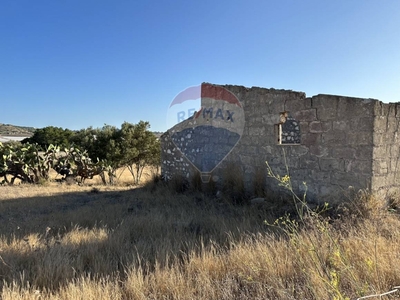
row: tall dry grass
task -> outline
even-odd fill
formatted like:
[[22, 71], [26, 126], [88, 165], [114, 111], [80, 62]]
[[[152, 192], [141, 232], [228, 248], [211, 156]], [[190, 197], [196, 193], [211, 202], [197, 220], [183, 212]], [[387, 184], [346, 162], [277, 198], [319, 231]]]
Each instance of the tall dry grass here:
[[[133, 189], [123, 185], [114, 187], [57, 185], [0, 187], [0, 279], [1, 299], [276, 299], [351, 299], [389, 290], [400, 283], [400, 246], [399, 217], [394, 204], [390, 210], [373, 196], [361, 194], [348, 205], [328, 214], [330, 218], [312, 214], [301, 221], [287, 216], [283, 210], [276, 210], [276, 203], [267, 203], [263, 206], [233, 205], [226, 201], [208, 197], [192, 189], [177, 194], [176, 186], [171, 187], [160, 182]], [[393, 294], [384, 299], [394, 299], [400, 295]], [[295, 208], [290, 211], [294, 217]]]

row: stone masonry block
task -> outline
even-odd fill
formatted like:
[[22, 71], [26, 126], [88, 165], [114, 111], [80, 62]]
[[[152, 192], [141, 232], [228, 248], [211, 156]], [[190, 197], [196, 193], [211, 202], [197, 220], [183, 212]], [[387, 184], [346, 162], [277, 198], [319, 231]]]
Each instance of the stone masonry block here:
[[333, 130], [340, 130], [345, 131], [350, 130], [351, 122], [351, 120], [336, 120], [332, 122]]
[[251, 136], [247, 134], [243, 134], [241, 137], [237, 146], [239, 147], [244, 146], [250, 145], [254, 144], [252, 142], [252, 138]]
[[276, 142], [275, 141], [274, 137], [273, 139], [274, 134], [272, 133], [267, 135], [266, 135], [262, 137], [261, 138], [257, 136], [251, 137], [250, 136], [251, 143], [252, 145], [261, 146]]
[[300, 122], [300, 131], [303, 135], [304, 134], [309, 132], [309, 122]]
[[373, 158], [373, 152], [372, 147], [358, 146], [353, 146], [355, 150], [355, 157], [356, 159], [369, 160]]
[[396, 118], [397, 112], [397, 105], [393, 103], [389, 103], [391, 104], [388, 104], [388, 117], [392, 117]]
[[319, 145], [321, 142], [321, 134], [315, 133], [309, 133], [305, 134], [302, 134], [301, 137], [301, 144], [307, 146], [315, 145]]
[[332, 123], [330, 122], [313, 121], [309, 123], [309, 132], [314, 133], [320, 133], [329, 131], [332, 127]]
[[386, 131], [387, 121], [388, 121], [386, 117], [384, 116], [376, 116], [374, 120], [374, 132], [381, 133], [387, 132]]
[[[390, 167], [389, 173], [390, 172], [395, 173], [395, 174], [399, 173], [398, 175], [400, 175], [400, 164], [400, 160], [396, 158], [397, 159], [393, 159], [389, 161]], [[400, 179], [400, 176], [399, 177]]]
[[286, 162], [285, 162], [287, 165], [289, 169], [289, 171], [292, 170], [298, 170], [299, 168], [298, 169], [299, 163], [299, 161], [297, 157], [286, 157]]
[[317, 159], [312, 159], [312, 157], [310, 158], [300, 157], [299, 160], [299, 166], [301, 169], [305, 169], [312, 170], [319, 169], [319, 163]]
[[356, 150], [354, 148], [339, 146], [340, 147], [336, 147], [332, 148], [331, 152], [331, 156], [335, 158], [348, 159], [354, 159]]
[[328, 132], [322, 133], [321, 141], [323, 144], [333, 146], [339, 144], [346, 144], [346, 133], [345, 131], [337, 130], [333, 130]]
[[358, 177], [351, 173], [345, 172], [336, 172], [332, 174], [331, 179], [331, 183], [337, 185], [341, 186], [343, 188], [347, 188], [350, 186], [356, 186], [359, 184], [358, 179]]
[[343, 172], [344, 170], [344, 161], [343, 159], [325, 158], [320, 158], [319, 160], [320, 170], [323, 171], [327, 171], [338, 172], [336, 171]]
[[254, 116], [249, 118], [246, 118], [246, 123], [250, 126], [257, 125], [263, 122], [263, 116], [261, 116], [258, 114], [254, 114]]
[[252, 136], [263, 136], [266, 130], [265, 126], [255, 126], [253, 127], [249, 127], [249, 135]]
[[246, 148], [246, 153], [251, 155], [256, 156], [259, 154], [259, 150], [260, 148], [256, 146], [250, 146]]
[[388, 179], [387, 176], [383, 175], [374, 175], [372, 179], [372, 184], [371, 189], [374, 191], [380, 188], [386, 187], [388, 183]]
[[390, 146], [389, 148], [385, 145], [379, 145], [381, 146], [377, 146], [373, 147], [373, 155], [375, 159], [390, 157]]
[[[294, 170], [290, 171], [290, 175], [292, 180], [305, 181], [307, 181], [307, 179], [311, 178], [311, 170], [307, 169], [297, 169], [299, 170]], [[310, 181], [309, 179], [308, 181]]]
[[297, 159], [301, 156], [302, 156], [306, 155], [309, 151], [309, 148], [305, 146], [301, 145], [295, 145], [287, 149], [287, 155], [293, 156], [297, 158]]
[[322, 184], [318, 185], [318, 197], [324, 198], [325, 199], [329, 199], [328, 202], [334, 204], [332, 203], [336, 203], [341, 201], [337, 199], [340, 199], [340, 192], [337, 188], [333, 189], [332, 190], [332, 186], [328, 184]]
[[377, 117], [382, 116], [386, 116], [388, 111], [388, 106], [381, 102], [382, 101], [378, 101], [374, 103], [374, 108], [373, 106], [374, 111], [374, 115]]
[[240, 159], [241, 163], [245, 166], [246, 165], [252, 165], [253, 159], [254, 159], [253, 156], [249, 155], [240, 155]]
[[398, 158], [399, 160], [400, 154], [400, 148], [398, 144], [393, 145], [393, 144], [389, 145], [388, 144], [390, 156], [391, 157], [397, 160]]
[[262, 124], [264, 125], [268, 125], [272, 126], [279, 123], [280, 120], [279, 115], [280, 114], [266, 114], [262, 116]]
[[339, 96], [338, 96], [320, 94], [316, 96], [313, 96], [312, 99], [312, 106], [313, 108], [322, 109], [331, 109], [336, 111], [337, 109], [339, 98]]
[[309, 147], [310, 154], [315, 156], [318, 157], [327, 157], [329, 154], [329, 148], [324, 146], [318, 145], [313, 145]]
[[345, 171], [351, 173], [351, 172], [354, 174], [371, 174], [372, 170], [372, 160], [345, 160]]
[[369, 117], [362, 117], [360, 118], [353, 118], [350, 124], [351, 124], [350, 128], [354, 131], [367, 131], [372, 132], [372, 131], [374, 127], [374, 122], [373, 118]]
[[322, 130], [323, 132], [327, 132], [333, 129], [333, 125], [331, 121], [322, 121], [321, 124]]
[[372, 146], [373, 144], [373, 137], [372, 132], [362, 131], [364, 132], [351, 132], [347, 133], [347, 144], [352, 145], [367, 145]]
[[331, 121], [337, 119], [337, 110], [333, 108], [318, 108], [317, 111], [317, 116], [318, 120], [323, 121]]
[[347, 97], [339, 97], [338, 105], [337, 107], [338, 119], [348, 119], [352, 117], [374, 117], [374, 111], [375, 101], [368, 99], [357, 98]]
[[383, 145], [383, 144], [387, 143], [388, 138], [387, 140], [385, 133], [384, 135], [384, 133], [380, 134], [382, 133], [376, 133], [376, 131], [373, 135], [372, 139], [373, 139], [372, 145], [373, 144], [375, 146]]
[[379, 175], [383, 175], [387, 174], [389, 169], [388, 168], [388, 164], [386, 160], [374, 160], [372, 166], [372, 172], [375, 174]]
[[330, 182], [331, 178], [331, 176], [333, 172], [327, 171], [316, 170], [312, 170], [311, 173], [311, 178], [312, 178], [314, 182], [324, 183], [325, 182]]
[[385, 128], [386, 134], [393, 134], [398, 132], [399, 128], [399, 123], [398, 118], [390, 117], [387, 120], [386, 126]]
[[279, 116], [280, 113], [284, 111], [285, 111], [284, 105], [283, 101], [282, 103], [279, 103], [279, 105], [273, 105], [268, 108], [268, 113], [273, 114]]
[[311, 108], [311, 100], [310, 98], [307, 98], [303, 99], [299, 99], [287, 100], [285, 103], [285, 111], [289, 111], [290, 113], [294, 113], [294, 112]]
[[314, 109], [307, 109], [298, 111], [294, 112], [291, 112], [292, 115], [294, 119], [300, 122], [304, 122], [305, 121], [309, 122], [317, 120], [316, 115], [316, 110]]
[[321, 122], [319, 121], [314, 121], [309, 123], [309, 132], [314, 133], [319, 133], [323, 132]]

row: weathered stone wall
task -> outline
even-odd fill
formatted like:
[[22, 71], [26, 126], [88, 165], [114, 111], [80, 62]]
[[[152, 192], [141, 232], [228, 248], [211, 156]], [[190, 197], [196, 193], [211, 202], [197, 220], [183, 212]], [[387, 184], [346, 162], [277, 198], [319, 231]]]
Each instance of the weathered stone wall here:
[[178, 174], [184, 177], [189, 179], [190, 172], [194, 172], [194, 169], [190, 162], [182, 154], [176, 147], [172, 141], [169, 132], [165, 132], [161, 137], [161, 143], [162, 147], [161, 154], [162, 176], [167, 179], [171, 179], [174, 175]]
[[[248, 191], [251, 193], [256, 177], [259, 178], [260, 171], [266, 173], [266, 160], [276, 173], [284, 175], [289, 171], [295, 191], [301, 193], [305, 191], [306, 182], [308, 199], [319, 201], [343, 201], [342, 194], [350, 187], [356, 189], [371, 188], [375, 190], [381, 190], [388, 187], [395, 188], [399, 152], [398, 147], [398, 129], [400, 117], [397, 113], [397, 106], [383, 104], [376, 100], [327, 95], [319, 95], [308, 98], [302, 92], [227, 85], [223, 87], [235, 95], [243, 106], [245, 123], [241, 139], [235, 147], [212, 173], [213, 178], [222, 184], [225, 170], [232, 164], [240, 166], [242, 173], [236, 176], [242, 176]], [[187, 159], [171, 141], [169, 132], [162, 136], [162, 173], [168, 177], [177, 171], [189, 179], [196, 171]], [[265, 183], [269, 190], [278, 190], [277, 183], [267, 177]], [[207, 146], [216, 148], [224, 147], [223, 140], [218, 140]], [[289, 123], [281, 122], [284, 115]]]
[[[242, 176], [250, 193], [257, 173], [261, 171], [267, 172], [266, 163], [267, 160], [273, 170], [282, 175], [286, 174], [286, 166], [290, 169], [294, 185], [299, 186], [298, 178], [300, 167], [298, 157], [306, 154], [309, 150], [300, 144], [293, 145], [279, 144], [278, 128], [282, 113], [289, 110], [285, 106], [292, 102], [292, 108], [302, 112], [304, 120], [314, 120], [314, 114], [310, 110], [310, 101], [305, 98], [305, 94], [301, 92], [297, 92], [281, 90], [257, 88], [252, 88], [248, 89], [236, 86], [224, 86], [230, 91], [236, 95], [243, 105], [245, 113], [245, 127], [244, 132], [239, 143], [230, 154], [222, 163], [220, 169], [215, 171], [223, 181], [224, 173], [224, 167], [229, 167], [230, 163], [242, 166]], [[267, 179], [266, 182], [269, 190], [277, 190], [277, 183]], [[288, 116], [293, 118], [300, 123], [300, 134], [302, 131], [301, 120], [294, 115], [289, 111]], [[283, 150], [285, 150], [287, 160], [285, 161]]]
[[357, 189], [370, 187], [370, 180], [372, 164], [373, 118], [373, 108], [374, 100], [326, 95], [318, 95], [306, 100], [311, 102], [309, 109], [297, 110], [291, 108], [289, 102], [286, 106], [286, 110], [293, 110], [293, 115], [300, 120], [302, 132], [302, 144], [308, 151], [298, 158], [298, 165], [293, 166], [299, 174], [296, 179], [306, 181], [311, 195], [315, 198], [319, 197], [335, 201], [340, 200], [341, 194], [350, 187]]
[[400, 104], [396, 103], [385, 104], [380, 102], [375, 102], [375, 109], [374, 130], [373, 147], [372, 181], [372, 190], [375, 191], [384, 196], [394, 193], [399, 191], [400, 179], [400, 165], [399, 158], [400, 154], [399, 150], [400, 144]]

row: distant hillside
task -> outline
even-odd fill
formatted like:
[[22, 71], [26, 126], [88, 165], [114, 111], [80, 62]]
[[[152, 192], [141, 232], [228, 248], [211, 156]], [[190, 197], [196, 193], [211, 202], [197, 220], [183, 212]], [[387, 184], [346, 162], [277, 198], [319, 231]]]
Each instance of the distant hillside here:
[[163, 133], [164, 132], [153, 131], [153, 134], [158, 138], [160, 138]]
[[[32, 127], [20, 126], [13, 125], [0, 123], [0, 135], [7, 136], [8, 136], [28, 137], [32, 136], [36, 128]], [[164, 132], [160, 132], [154, 131], [153, 133], [158, 137], [160, 137], [163, 133]]]
[[0, 135], [13, 136], [28, 136], [26, 137], [32, 136], [35, 130], [35, 128], [33, 127], [17, 126], [9, 124], [4, 124], [0, 123]]

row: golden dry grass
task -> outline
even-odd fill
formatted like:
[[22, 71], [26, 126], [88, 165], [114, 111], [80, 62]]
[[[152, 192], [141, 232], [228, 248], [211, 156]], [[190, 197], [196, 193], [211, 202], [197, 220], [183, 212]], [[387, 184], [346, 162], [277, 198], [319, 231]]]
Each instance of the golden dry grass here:
[[[282, 217], [279, 227], [267, 226], [265, 220], [272, 222], [285, 211], [270, 211], [276, 204], [261, 206], [235, 206], [221, 200], [209, 198], [197, 192], [178, 194], [163, 184], [131, 188], [128, 183], [110, 187], [98, 186], [95, 182], [88, 186], [66, 185], [53, 183], [43, 186], [0, 186], [0, 282], [1, 299], [270, 299], [355, 299], [362, 296], [389, 290], [400, 283], [400, 245], [399, 218], [396, 211], [390, 212], [372, 196], [362, 195], [348, 208], [341, 210], [342, 216], [332, 219], [309, 218], [299, 227], [289, 219]], [[384, 299], [400, 298], [399, 292]]]

